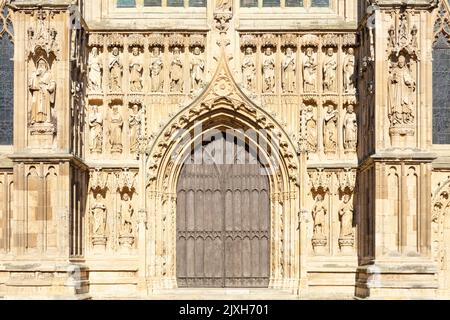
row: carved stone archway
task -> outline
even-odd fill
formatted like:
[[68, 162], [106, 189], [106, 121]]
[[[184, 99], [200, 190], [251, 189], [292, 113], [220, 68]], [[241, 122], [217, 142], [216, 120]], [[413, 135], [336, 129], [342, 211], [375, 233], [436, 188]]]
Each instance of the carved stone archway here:
[[232, 129], [265, 133], [256, 142], [250, 135], [246, 137], [266, 160], [270, 184], [271, 239], [270, 248], [270, 288], [296, 290], [299, 284], [300, 272], [299, 254], [300, 248], [299, 233], [300, 189], [299, 185], [301, 168], [299, 158], [294, 144], [276, 119], [265, 110], [251, 101], [234, 81], [223, 54], [218, 64], [218, 69], [211, 81], [192, 103], [184, 107], [170, 119], [160, 132], [150, 142], [142, 168], [145, 173], [145, 207], [147, 212], [146, 253], [145, 269], [148, 286], [152, 290], [176, 288], [176, 254], [175, 250], [176, 238], [176, 189], [181, 169], [193, 143], [215, 130], [220, 131]]

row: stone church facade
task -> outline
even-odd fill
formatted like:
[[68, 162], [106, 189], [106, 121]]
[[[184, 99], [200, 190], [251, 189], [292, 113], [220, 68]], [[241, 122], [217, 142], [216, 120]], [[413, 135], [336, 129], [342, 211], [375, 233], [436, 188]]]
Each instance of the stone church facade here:
[[114, 297], [119, 298], [198, 297], [212, 288], [237, 295], [244, 290], [252, 298], [450, 298], [450, 6], [447, 0], [210, 0], [130, 0], [68, 1], [0, 0], [0, 296], [8, 299], [28, 297], [80, 299]]

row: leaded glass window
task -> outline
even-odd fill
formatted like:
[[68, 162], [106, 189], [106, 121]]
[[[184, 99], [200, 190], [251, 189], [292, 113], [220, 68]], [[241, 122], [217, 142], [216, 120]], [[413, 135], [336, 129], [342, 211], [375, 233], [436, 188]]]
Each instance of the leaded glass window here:
[[136, 3], [135, 0], [117, 0], [117, 7], [122, 8], [132, 7], [136, 7]]
[[14, 75], [14, 68], [13, 57], [14, 53], [13, 36], [13, 28], [9, 10], [3, 3], [3, 7], [0, 7], [0, 89], [0, 145], [8, 145], [12, 144], [13, 136], [13, 117], [14, 95], [13, 81]]

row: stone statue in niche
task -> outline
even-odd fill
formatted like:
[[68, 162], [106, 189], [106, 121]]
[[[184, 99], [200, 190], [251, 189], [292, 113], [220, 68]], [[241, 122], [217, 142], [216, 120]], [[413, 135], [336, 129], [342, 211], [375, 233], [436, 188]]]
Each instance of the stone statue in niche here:
[[338, 213], [340, 224], [340, 235], [338, 241], [341, 251], [344, 252], [348, 251], [350, 253], [354, 245], [354, 240], [353, 221], [354, 211], [353, 204], [351, 201], [351, 196], [345, 193], [342, 199], [342, 203]]
[[109, 139], [111, 147], [111, 152], [114, 153], [122, 153], [123, 148], [122, 139], [123, 120], [121, 115], [119, 111], [119, 107], [116, 104], [112, 109], [112, 113], [110, 118]]
[[120, 51], [118, 47], [113, 47], [113, 48], [110, 55], [109, 64], [109, 73], [110, 71], [109, 80], [109, 86], [111, 91], [114, 92], [120, 92], [122, 88], [122, 81], [123, 65], [121, 61], [120, 55]]
[[344, 147], [345, 151], [356, 151], [357, 143], [357, 117], [355, 112], [354, 111], [354, 106], [352, 105], [348, 105], [346, 113], [344, 119], [343, 127]]
[[200, 47], [196, 46], [193, 50], [191, 57], [190, 65], [191, 81], [191, 92], [195, 92], [196, 91], [202, 87], [204, 81], [205, 61], [202, 56], [202, 52]]
[[318, 194], [315, 199], [315, 203], [314, 206], [312, 210], [312, 215], [314, 224], [313, 231], [313, 239], [319, 240], [324, 239], [326, 239], [324, 232], [325, 227], [327, 210], [324, 204], [324, 198], [322, 194]]
[[139, 47], [135, 45], [132, 49], [132, 54], [130, 58], [130, 91], [134, 92], [138, 92], [142, 91], [143, 87], [142, 80], [143, 66], [143, 62]]
[[336, 151], [337, 143], [337, 128], [338, 114], [337, 110], [335, 110], [334, 106], [330, 104], [327, 108], [327, 110], [324, 116], [324, 149], [325, 153], [333, 153]]
[[106, 234], [107, 209], [102, 200], [101, 194], [97, 194], [94, 202], [91, 207], [92, 219], [92, 228], [93, 238], [105, 238]]
[[417, 37], [418, 31], [417, 26], [414, 25], [412, 29], [411, 30], [411, 40], [410, 45], [413, 49], [417, 49], [418, 47], [418, 35]]
[[263, 92], [266, 93], [274, 93], [275, 87], [275, 58], [271, 47], [269, 45], [264, 51], [263, 64], [262, 68], [263, 74]]
[[132, 106], [130, 115], [129, 116], [130, 141], [130, 152], [135, 154], [138, 150], [139, 145], [138, 141], [138, 137], [140, 132], [141, 122], [142, 122], [141, 115], [139, 108], [140, 107], [136, 104]]
[[53, 80], [48, 63], [45, 59], [42, 58], [37, 61], [37, 69], [31, 76], [28, 86], [32, 96], [31, 101], [31, 117], [30, 122], [31, 124], [40, 123], [52, 123], [51, 114], [51, 110], [55, 103], [56, 91], [56, 82]]
[[345, 56], [343, 65], [344, 71], [343, 79], [344, 85], [344, 93], [354, 94], [356, 91], [355, 67], [355, 62], [354, 49], [352, 48], [348, 48], [346, 56]]
[[232, 10], [232, 6], [233, 2], [232, 0], [217, 0], [216, 5], [216, 11], [223, 12], [227, 12]]
[[243, 84], [244, 88], [252, 92], [255, 91], [256, 77], [256, 64], [255, 60], [253, 47], [249, 46], [245, 48], [244, 56], [242, 66], [243, 80]]
[[404, 55], [399, 55], [397, 63], [392, 70], [389, 79], [389, 86], [388, 90], [389, 100], [389, 117], [392, 126], [405, 125], [414, 123], [414, 116], [413, 112], [414, 104], [413, 102], [414, 98], [413, 96], [416, 89], [416, 83], [407, 64], [406, 59]]
[[123, 236], [129, 236], [133, 234], [133, 221], [134, 209], [130, 198], [128, 193], [124, 193], [122, 197], [119, 214], [120, 226], [121, 226], [120, 230], [120, 234]]
[[328, 48], [326, 52], [326, 55], [324, 59], [323, 66], [323, 83], [324, 91], [327, 92], [336, 92], [336, 80], [337, 60], [333, 48]]
[[308, 107], [304, 107], [306, 111], [306, 119], [305, 117], [307, 132], [307, 139], [308, 151], [311, 152], [316, 152], [317, 150], [317, 123], [314, 112], [314, 107], [311, 105], [306, 106]]
[[98, 110], [98, 106], [93, 105], [91, 112], [89, 116], [90, 140], [90, 147], [91, 153], [102, 153], [103, 133], [103, 117], [102, 113]]
[[88, 61], [88, 87], [91, 92], [102, 92], [102, 79], [103, 63], [98, 51], [98, 47], [93, 47], [90, 55]]
[[317, 63], [314, 51], [314, 49], [310, 47], [306, 49], [306, 53], [303, 66], [304, 91], [306, 93], [316, 92], [317, 74]]
[[162, 60], [160, 47], [156, 46], [152, 48], [152, 56], [150, 62], [150, 66], [151, 88], [151, 92], [162, 92], [163, 90], [164, 80], [164, 76], [162, 71], [163, 67], [163, 60]]
[[288, 93], [293, 93], [295, 92], [296, 84], [296, 63], [295, 54], [292, 48], [291, 47], [287, 47], [286, 49], [286, 53], [284, 59], [282, 63], [283, 81], [282, 86], [283, 84], [283, 92]]
[[395, 48], [396, 44], [395, 30], [394, 26], [391, 26], [388, 31], [388, 43], [389, 47], [394, 48]]
[[183, 62], [181, 56], [181, 51], [179, 47], [174, 47], [173, 50], [173, 54], [171, 63], [170, 68], [170, 88], [171, 92], [180, 93], [183, 91]]

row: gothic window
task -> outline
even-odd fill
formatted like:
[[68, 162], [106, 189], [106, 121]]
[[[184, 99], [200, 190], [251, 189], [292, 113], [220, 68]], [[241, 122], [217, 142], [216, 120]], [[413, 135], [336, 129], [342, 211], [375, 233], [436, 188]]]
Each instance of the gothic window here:
[[[241, 7], [304, 7], [304, 0], [241, 0], [240, 3]], [[310, 6], [321, 7], [329, 7], [329, 0], [312, 0], [312, 2], [307, 2]]]
[[117, 8], [131, 8], [142, 7], [185, 7], [185, 4], [191, 7], [205, 7], [207, 0], [188, 0], [187, 2], [184, 0], [168, 0], [164, 1], [160, 0], [145, 0], [141, 1], [131, 0], [117, 0]]
[[171, 7], [184, 7], [184, 0], [168, 0], [167, 3], [168, 6]]
[[13, 85], [14, 71], [13, 56], [14, 52], [13, 37], [13, 28], [9, 10], [4, 4], [8, 1], [4, 1], [3, 5], [0, 4], [0, 66], [0, 145], [8, 145], [12, 144], [13, 134], [13, 106], [14, 102], [13, 97]]
[[312, 0], [311, 5], [313, 7], [329, 7], [329, 2], [331, 1], [327, 0]]
[[144, 6], [147, 7], [159, 7], [163, 4], [161, 4], [161, 0], [144, 0]]
[[135, 0], [117, 0], [117, 7], [122, 8], [135, 7], [136, 5], [136, 4]]
[[263, 0], [263, 6], [266, 7], [275, 7], [280, 6], [280, 1], [278, 0]]
[[450, 144], [450, 113], [450, 30], [450, 26], [448, 23], [448, 12], [446, 7], [442, 2], [435, 25], [435, 42], [433, 46], [433, 144]]
[[286, 0], [286, 7], [302, 7], [303, 5], [303, 0]]

